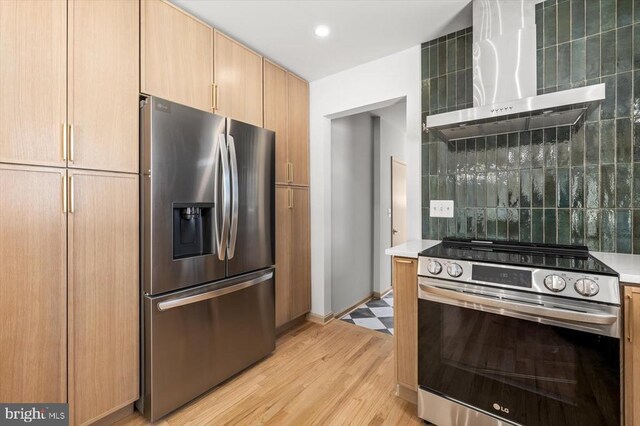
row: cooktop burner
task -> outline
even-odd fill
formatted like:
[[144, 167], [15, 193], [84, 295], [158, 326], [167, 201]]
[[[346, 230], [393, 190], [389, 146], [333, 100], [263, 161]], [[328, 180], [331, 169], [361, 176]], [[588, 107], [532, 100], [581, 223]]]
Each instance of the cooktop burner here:
[[618, 275], [615, 271], [588, 253], [588, 247], [582, 246], [558, 245], [502, 241], [444, 238], [442, 243], [420, 252], [420, 256], [457, 260], [498, 264], [570, 271], [614, 276]]

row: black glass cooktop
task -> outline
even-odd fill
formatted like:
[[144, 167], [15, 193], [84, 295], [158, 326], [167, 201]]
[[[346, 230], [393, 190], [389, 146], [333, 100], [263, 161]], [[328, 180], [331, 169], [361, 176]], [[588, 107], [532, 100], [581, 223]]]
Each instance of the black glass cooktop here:
[[618, 276], [616, 272], [588, 253], [587, 247], [581, 246], [511, 242], [507, 241], [477, 240], [446, 238], [441, 243], [421, 252], [421, 256], [501, 264], [519, 266], [530, 266], [536, 268], [566, 270], [580, 272]]

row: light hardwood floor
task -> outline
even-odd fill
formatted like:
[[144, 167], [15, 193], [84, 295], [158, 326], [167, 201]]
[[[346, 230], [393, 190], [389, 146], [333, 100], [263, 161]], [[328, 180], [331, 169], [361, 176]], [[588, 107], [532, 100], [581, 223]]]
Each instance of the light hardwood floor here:
[[[275, 354], [156, 423], [162, 425], [202, 425], [206, 424], [225, 425], [248, 425], [261, 424], [284, 425], [400, 425], [422, 424], [416, 414], [416, 406], [395, 397], [393, 337], [340, 321], [334, 321], [324, 326], [307, 322], [278, 339]], [[136, 413], [120, 421], [119, 425], [147, 425], [147, 421]]]

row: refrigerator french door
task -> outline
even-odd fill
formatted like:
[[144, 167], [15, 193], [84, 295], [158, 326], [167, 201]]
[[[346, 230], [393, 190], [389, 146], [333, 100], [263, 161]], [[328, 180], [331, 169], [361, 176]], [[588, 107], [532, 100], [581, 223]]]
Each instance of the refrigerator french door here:
[[275, 348], [274, 279], [275, 140], [273, 132], [158, 98], [150, 97], [141, 103], [141, 118], [142, 276], [142, 353], [143, 371], [141, 399], [138, 406], [148, 419], [155, 421], [272, 352]]

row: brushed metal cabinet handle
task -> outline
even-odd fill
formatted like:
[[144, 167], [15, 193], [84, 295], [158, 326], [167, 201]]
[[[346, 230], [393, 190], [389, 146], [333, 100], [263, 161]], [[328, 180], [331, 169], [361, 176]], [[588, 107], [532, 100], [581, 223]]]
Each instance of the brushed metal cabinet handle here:
[[68, 188], [69, 194], [69, 212], [71, 213], [75, 213], [75, 207], [74, 186], [74, 176], [70, 174], [69, 179], [69, 190]]
[[75, 154], [75, 135], [74, 126], [73, 124], [69, 124], [69, 161], [73, 163], [74, 162]]
[[398, 259], [396, 259], [396, 262], [399, 263], [408, 264], [412, 264], [413, 262], [408, 260]]
[[62, 157], [63, 161], [67, 162], [68, 132], [68, 126], [66, 122], [62, 124]]
[[211, 110], [214, 111], [216, 110], [216, 87], [215, 83], [211, 85]]
[[66, 171], [62, 176], [62, 197], [63, 213], [67, 213], [68, 209], [68, 193], [67, 180]]
[[627, 332], [627, 339], [630, 344], [633, 340], [633, 307], [632, 303], [633, 299], [631, 295], [626, 296], [628, 302], [627, 306], [626, 319], [625, 323]]

